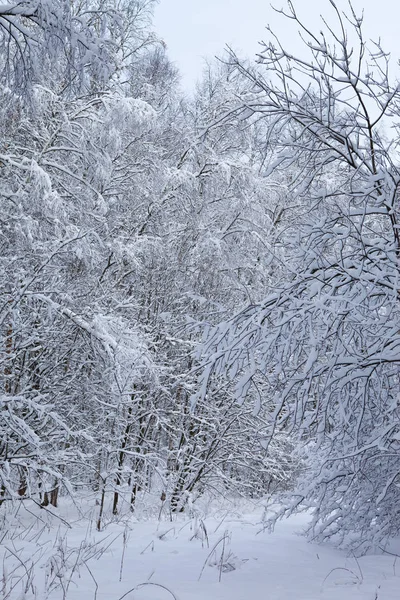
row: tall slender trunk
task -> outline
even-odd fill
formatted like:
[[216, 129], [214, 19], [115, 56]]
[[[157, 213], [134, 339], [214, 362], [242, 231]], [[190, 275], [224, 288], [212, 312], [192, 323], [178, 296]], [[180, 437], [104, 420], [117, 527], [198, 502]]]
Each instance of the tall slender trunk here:
[[129, 440], [129, 435], [131, 430], [132, 424], [130, 420], [132, 413], [132, 409], [131, 405], [128, 409], [128, 421], [126, 426], [121, 444], [121, 448], [118, 455], [117, 472], [116, 476], [115, 483], [116, 488], [114, 492], [113, 505], [112, 512], [114, 516], [118, 513], [119, 489], [121, 485], [122, 481], [122, 469], [125, 457], [125, 450]]
[[104, 511], [105, 498], [106, 492], [106, 479], [103, 479], [102, 484], [102, 491], [100, 501], [100, 505], [99, 514], [97, 522], [97, 530], [101, 532], [102, 519]]
[[59, 482], [56, 478], [54, 485], [54, 488], [51, 490], [50, 495], [50, 503], [53, 507], [57, 507], [58, 506], [59, 486]]
[[5, 347], [6, 357], [4, 371], [4, 379], [5, 381], [4, 386], [4, 390], [6, 394], [11, 394], [11, 375], [12, 371], [11, 366], [11, 358], [13, 343], [13, 332], [12, 315], [10, 314], [9, 321], [6, 328]]

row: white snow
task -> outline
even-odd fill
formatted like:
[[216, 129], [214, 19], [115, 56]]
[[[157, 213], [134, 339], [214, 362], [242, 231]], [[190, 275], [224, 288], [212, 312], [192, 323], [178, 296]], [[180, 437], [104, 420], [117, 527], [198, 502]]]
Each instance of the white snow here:
[[119, 523], [109, 523], [103, 532], [95, 531], [95, 510], [88, 520], [80, 518], [74, 506], [57, 513], [72, 524], [69, 529], [62, 521], [31, 505], [25, 506], [40, 517], [26, 530], [27, 521], [33, 516], [22, 505], [14, 523], [15, 527], [1, 543], [0, 552], [3, 575], [1, 598], [9, 600], [160, 600], [175, 598], [182, 600], [397, 600], [400, 596], [400, 564], [396, 567], [396, 557], [389, 555], [374, 555], [356, 558], [329, 546], [307, 542], [301, 533], [308, 520], [306, 515], [296, 516], [280, 523], [272, 534], [260, 532], [261, 507], [244, 514], [220, 511], [202, 519], [200, 515], [174, 517], [172, 523], [165, 514], [159, 522], [156, 513], [142, 516], [141, 522], [129, 516]]

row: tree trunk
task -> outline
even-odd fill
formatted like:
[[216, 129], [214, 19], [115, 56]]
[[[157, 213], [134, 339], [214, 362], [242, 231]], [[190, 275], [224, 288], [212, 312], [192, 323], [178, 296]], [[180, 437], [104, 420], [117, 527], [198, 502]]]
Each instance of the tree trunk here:
[[50, 497], [50, 503], [53, 507], [57, 508], [58, 504], [59, 486], [59, 484], [57, 480], [55, 482], [55, 487], [51, 490]]
[[47, 491], [45, 491], [43, 495], [43, 499], [41, 503], [41, 507], [46, 507], [50, 504], [49, 495]]

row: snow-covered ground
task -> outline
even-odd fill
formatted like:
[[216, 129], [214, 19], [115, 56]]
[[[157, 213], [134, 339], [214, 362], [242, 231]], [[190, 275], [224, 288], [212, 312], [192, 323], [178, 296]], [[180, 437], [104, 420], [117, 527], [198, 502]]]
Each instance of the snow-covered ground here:
[[41, 517], [29, 523], [29, 514], [22, 506], [9, 533], [2, 541], [0, 558], [3, 572], [0, 587], [0, 600], [169, 600], [173, 598], [187, 600], [400, 600], [400, 562], [396, 566], [396, 557], [388, 555], [365, 556], [357, 559], [329, 546], [310, 543], [300, 534], [307, 521], [307, 516], [298, 516], [279, 523], [274, 533], [260, 533], [261, 508], [243, 514], [220, 510], [205, 518], [198, 515], [191, 518], [180, 516], [173, 522], [163, 519], [159, 521], [155, 515], [143, 515], [140, 521], [126, 518], [124, 522], [108, 524], [103, 532], [96, 532], [93, 520], [78, 519], [74, 510], [59, 512], [72, 524], [70, 529], [58, 518], [51, 518], [52, 526], [48, 527], [49, 515], [42, 511], [27, 507]]

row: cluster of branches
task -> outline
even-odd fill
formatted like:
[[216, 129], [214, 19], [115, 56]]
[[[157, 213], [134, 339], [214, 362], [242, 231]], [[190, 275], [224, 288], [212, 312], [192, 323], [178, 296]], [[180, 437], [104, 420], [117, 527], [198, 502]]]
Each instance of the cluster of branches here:
[[[389, 57], [378, 44], [367, 50], [361, 22], [350, 5], [347, 17], [330, 1], [332, 15], [316, 35], [302, 22], [291, 2], [283, 16], [299, 28], [309, 56], [294, 57], [271, 31], [254, 68], [230, 54], [227, 63], [207, 69], [192, 101], [183, 99], [178, 89], [178, 76], [149, 25], [152, 2], [127, 0], [54, 2], [28, 0], [0, 5], [0, 69], [5, 83], [0, 102], [1, 293], [0, 403], [0, 503], [6, 507], [22, 500], [56, 504], [60, 493], [93, 489], [99, 497], [98, 528], [102, 526], [108, 497], [114, 514], [126, 507], [133, 510], [142, 494], [156, 490], [174, 512], [206, 491], [255, 495], [292, 485], [302, 459], [302, 475], [277, 516], [313, 507], [312, 534], [319, 539], [334, 537], [345, 544], [348, 534], [360, 551], [399, 532], [399, 502], [399, 252], [398, 160], [399, 92], [389, 73]], [[248, 396], [256, 406], [253, 412], [236, 400]]]
[[48, 73], [48, 82], [63, 92], [86, 91], [94, 86], [100, 89], [108, 83], [125, 62], [154, 41], [149, 29], [150, 17], [154, 0], [95, 0], [91, 1], [69, 0], [10, 0], [7, 4], [0, 4], [0, 74], [3, 84], [7, 84], [22, 94], [26, 94], [32, 86], [39, 81], [45, 68]]
[[274, 401], [270, 421], [270, 440], [280, 431], [290, 431], [303, 444], [309, 475], [301, 478], [295, 494], [288, 498], [279, 515], [313, 507], [312, 535], [320, 541], [330, 537], [363, 551], [400, 532], [399, 494], [400, 478], [399, 345], [399, 192], [398, 139], [400, 93], [397, 82], [389, 77], [390, 58], [377, 43], [368, 49], [363, 36], [363, 24], [350, 5], [347, 16], [330, 0], [332, 14], [323, 24], [323, 30], [316, 35], [303, 23], [291, 1], [282, 15], [298, 27], [306, 52], [296, 57], [287, 50], [272, 31], [260, 54], [258, 68], [250, 68], [231, 53], [231, 61], [247, 80], [252, 97], [237, 105], [237, 113], [247, 119], [266, 119], [269, 124], [268, 148], [271, 174], [296, 167], [290, 186], [291, 199], [305, 209], [292, 229], [287, 271], [268, 297], [213, 330], [205, 341], [206, 378], [212, 373], [242, 374], [236, 389], [241, 399], [262, 379], [268, 386], [268, 397]]
[[187, 501], [205, 492], [261, 495], [281, 484], [286, 486], [295, 466], [286, 434], [279, 437], [266, 450], [266, 409], [257, 416], [235, 403], [232, 387], [216, 378], [193, 413], [190, 398], [199, 386], [193, 355], [203, 321], [214, 324], [250, 299], [258, 299], [279, 266], [265, 249], [273, 246], [277, 231], [276, 206], [283, 202], [286, 182], [281, 177], [270, 190], [260, 172], [262, 157], [258, 141], [265, 126], [257, 124], [249, 128], [233, 115], [231, 123], [208, 129], [209, 122], [223, 115], [234, 97], [247, 94], [237, 73], [224, 66], [207, 71], [193, 101], [184, 101], [177, 90], [177, 74], [149, 25], [151, 3], [141, 0], [58, 2], [30, 0], [0, 6], [0, 67], [8, 83], [0, 96], [0, 199], [1, 203], [0, 266], [0, 503], [3, 511], [21, 502], [56, 506], [63, 494], [92, 490], [98, 499], [97, 527], [102, 528], [107, 507], [115, 514], [125, 509], [134, 510], [140, 496], [153, 492], [167, 500], [171, 512], [184, 510]]

